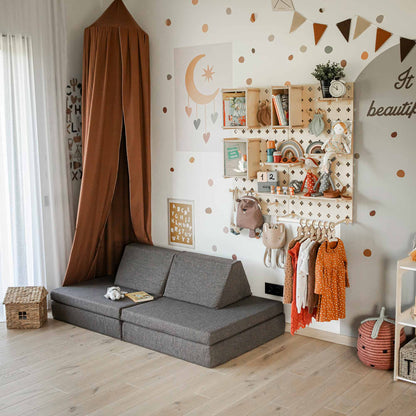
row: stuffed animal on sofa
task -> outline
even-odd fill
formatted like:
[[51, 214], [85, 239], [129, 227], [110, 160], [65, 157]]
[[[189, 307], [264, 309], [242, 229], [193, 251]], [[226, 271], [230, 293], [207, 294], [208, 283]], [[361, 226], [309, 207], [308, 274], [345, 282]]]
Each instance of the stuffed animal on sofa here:
[[122, 291], [120, 287], [113, 286], [108, 288], [106, 294], [103, 296], [106, 298], [113, 301], [119, 300], [124, 298], [124, 297], [127, 292]]

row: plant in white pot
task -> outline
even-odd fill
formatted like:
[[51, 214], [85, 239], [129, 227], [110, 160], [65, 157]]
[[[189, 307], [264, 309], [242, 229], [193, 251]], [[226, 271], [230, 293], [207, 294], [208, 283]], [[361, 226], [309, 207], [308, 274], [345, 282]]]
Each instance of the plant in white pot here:
[[331, 98], [331, 94], [329, 92], [329, 87], [332, 80], [339, 79], [345, 77], [345, 74], [343, 69], [338, 63], [334, 62], [332, 64], [329, 60], [326, 64], [318, 64], [315, 69], [311, 74], [321, 83], [321, 87], [322, 93], [323, 98]]

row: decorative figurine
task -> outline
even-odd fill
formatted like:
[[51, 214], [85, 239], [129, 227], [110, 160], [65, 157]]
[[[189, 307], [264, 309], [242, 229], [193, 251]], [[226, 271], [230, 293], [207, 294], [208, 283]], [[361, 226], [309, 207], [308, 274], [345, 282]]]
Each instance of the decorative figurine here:
[[333, 135], [326, 139], [322, 145], [322, 150], [329, 153], [333, 152], [334, 153], [350, 153], [351, 151], [350, 146], [347, 139], [351, 136], [346, 123], [341, 121], [337, 121], [333, 126], [334, 135]]
[[239, 173], [243, 173], [247, 172], [247, 155], [245, 154], [244, 153], [238, 163], [238, 169], [234, 169], [234, 171]]
[[332, 162], [336, 160], [335, 156], [333, 154], [326, 154], [321, 164], [320, 169], [320, 177], [316, 182], [313, 189], [315, 191], [312, 194], [313, 197], [318, 197], [323, 196], [325, 192], [331, 188], [335, 192], [336, 188], [331, 176], [332, 172], [331, 168]]
[[317, 182], [318, 178], [313, 172], [313, 168], [314, 169], [318, 167], [318, 163], [313, 159], [309, 157], [305, 159], [305, 168], [307, 172], [304, 180], [302, 184], [301, 191], [303, 191], [306, 183], [307, 190], [307, 194], [306, 192], [304, 196], [308, 197], [312, 195], [312, 193], [314, 190], [315, 183]]

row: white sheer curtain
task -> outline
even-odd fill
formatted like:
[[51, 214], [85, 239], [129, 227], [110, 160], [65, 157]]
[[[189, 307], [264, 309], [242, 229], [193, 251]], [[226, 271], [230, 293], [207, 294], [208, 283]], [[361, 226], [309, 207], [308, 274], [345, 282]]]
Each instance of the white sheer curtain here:
[[[0, 43], [0, 302], [8, 286], [25, 285], [44, 285], [49, 290], [61, 285], [65, 271], [73, 234], [72, 204], [69, 179], [67, 149], [65, 142], [65, 100], [66, 60], [65, 23], [62, 0], [1, 0], [0, 27], [1, 36]], [[1, 307], [0, 320], [4, 319], [4, 311]]]

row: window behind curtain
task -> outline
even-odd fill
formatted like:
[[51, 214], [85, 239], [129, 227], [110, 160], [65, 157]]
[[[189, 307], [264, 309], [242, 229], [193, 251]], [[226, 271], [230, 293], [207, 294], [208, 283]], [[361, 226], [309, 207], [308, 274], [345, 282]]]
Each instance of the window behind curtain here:
[[[1, 301], [8, 286], [42, 285], [45, 272], [42, 215], [42, 202], [40, 182], [39, 151], [39, 139], [37, 130], [33, 62], [31, 37], [15, 34], [0, 34], [0, 41], [0, 299]], [[0, 320], [4, 319], [4, 310], [0, 307]]]

